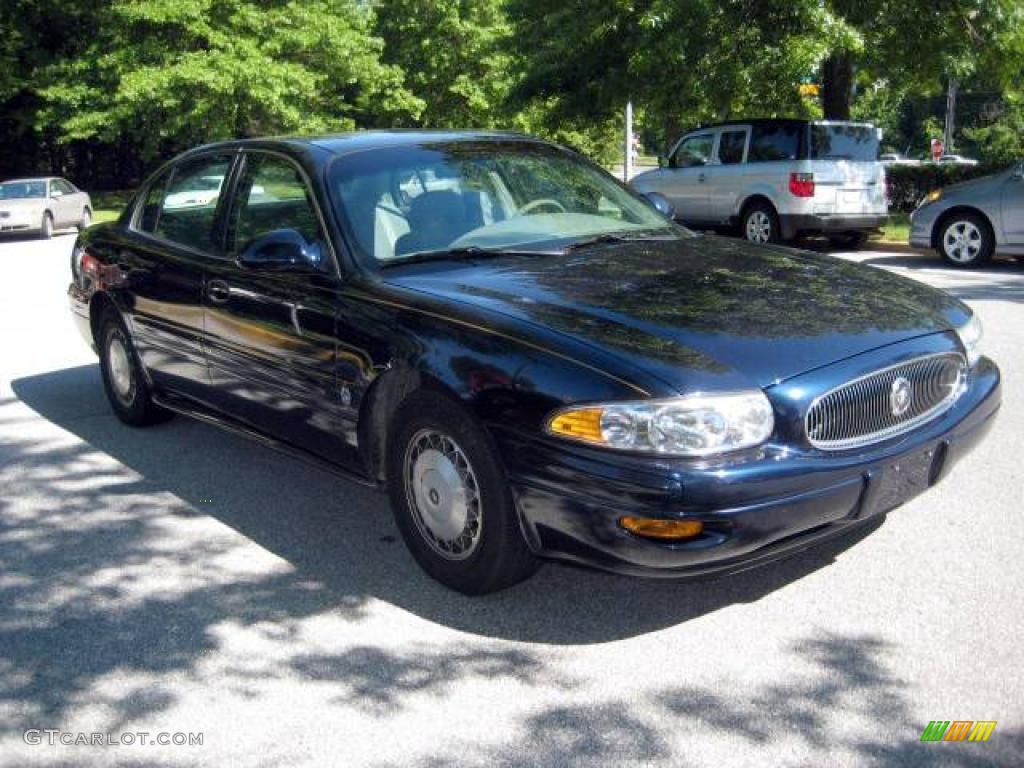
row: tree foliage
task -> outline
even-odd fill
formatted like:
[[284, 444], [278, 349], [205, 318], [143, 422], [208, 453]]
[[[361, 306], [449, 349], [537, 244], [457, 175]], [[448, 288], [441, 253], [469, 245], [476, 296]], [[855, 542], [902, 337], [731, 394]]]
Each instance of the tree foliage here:
[[[662, 145], [693, 124], [742, 116], [851, 116], [880, 123], [892, 149], [923, 148], [941, 125], [947, 81], [955, 77], [964, 95], [958, 143], [998, 162], [1024, 151], [1024, 3], [1016, 0], [675, 0], [291, 0], [4, 0], [0, 10], [0, 173], [66, 169], [104, 183], [129, 183], [158, 159], [189, 145], [233, 136], [334, 131], [368, 127], [513, 128], [559, 140], [605, 162], [621, 156], [622, 106], [632, 99], [644, 135]], [[821, 98], [801, 95], [800, 84], [822, 85]]]
[[303, 2], [267, 3], [248, 0], [120, 0], [102, 11], [100, 30], [81, 57], [55, 62], [41, 73], [42, 122], [59, 125], [64, 138], [112, 140], [127, 134], [145, 155], [168, 143], [187, 144], [229, 137], [284, 132], [316, 132], [346, 130], [368, 122], [415, 119], [423, 103], [402, 86], [403, 71], [380, 61], [382, 42], [370, 34], [371, 16], [352, 0], [307, 0]]

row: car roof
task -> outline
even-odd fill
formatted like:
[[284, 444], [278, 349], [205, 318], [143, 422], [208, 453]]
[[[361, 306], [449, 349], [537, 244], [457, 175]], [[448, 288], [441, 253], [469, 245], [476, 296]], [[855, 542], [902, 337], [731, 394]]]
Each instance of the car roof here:
[[383, 130], [367, 130], [316, 136], [286, 136], [231, 140], [203, 145], [185, 154], [221, 149], [262, 148], [288, 146], [295, 148], [315, 148], [337, 156], [364, 150], [391, 147], [421, 146], [426, 144], [477, 141], [513, 141], [538, 142], [542, 140], [524, 134], [510, 131], [479, 131]]
[[752, 118], [748, 119], [734, 119], [701, 125], [683, 132], [690, 133], [696, 131], [737, 125], [750, 126], [795, 125], [805, 125], [809, 124], [820, 125], [845, 125], [874, 126], [870, 122], [850, 120], [834, 120], [799, 118]]
[[24, 183], [44, 181], [51, 181], [62, 177], [48, 176], [42, 177], [31, 177], [10, 179], [1, 181], [0, 182], [4, 184], [11, 183]]

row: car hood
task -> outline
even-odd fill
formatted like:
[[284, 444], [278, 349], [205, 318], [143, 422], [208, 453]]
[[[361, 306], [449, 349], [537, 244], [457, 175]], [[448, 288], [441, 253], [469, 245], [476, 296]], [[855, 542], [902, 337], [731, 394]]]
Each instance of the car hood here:
[[620, 356], [682, 392], [705, 386], [737, 386], [752, 382], [763, 388], [801, 373], [876, 348], [926, 334], [947, 331], [965, 322], [970, 312], [959, 300], [916, 282], [876, 269], [817, 254], [748, 244], [738, 240], [702, 236], [677, 240], [601, 245], [567, 254], [499, 258], [455, 266], [434, 264], [394, 268], [386, 273], [386, 282], [445, 300], [466, 303], [551, 329]]
[[970, 195], [978, 194], [999, 183], [1008, 175], [1013, 172], [1013, 168], [1005, 172], [993, 175], [985, 176], [960, 182], [946, 186], [942, 188], [943, 197], [948, 197], [952, 195], [956, 195], [961, 196], [965, 194]]

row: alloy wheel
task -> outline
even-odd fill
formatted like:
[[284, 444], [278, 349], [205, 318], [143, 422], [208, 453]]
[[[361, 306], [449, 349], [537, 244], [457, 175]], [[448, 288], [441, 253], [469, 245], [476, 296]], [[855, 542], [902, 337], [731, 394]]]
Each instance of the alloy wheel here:
[[983, 236], [979, 228], [972, 222], [968, 220], [956, 220], [947, 227], [943, 236], [943, 249], [948, 258], [956, 263], [967, 264], [976, 261], [983, 246]]
[[749, 241], [757, 243], [768, 243], [771, 238], [771, 219], [764, 211], [756, 210], [751, 213], [747, 218], [746, 225], [746, 237]]

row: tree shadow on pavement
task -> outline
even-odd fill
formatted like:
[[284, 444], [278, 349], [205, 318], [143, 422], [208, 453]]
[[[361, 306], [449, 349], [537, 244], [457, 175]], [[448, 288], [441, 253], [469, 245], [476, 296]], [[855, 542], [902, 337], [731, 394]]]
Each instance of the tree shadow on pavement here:
[[[575, 707], [555, 706], [522, 719], [516, 742], [456, 755], [436, 755], [417, 764], [423, 768], [435, 768], [455, 762], [475, 766], [613, 766], [663, 763], [675, 766], [719, 764], [780, 765], [989, 766], [993, 768], [1016, 768], [1024, 751], [1024, 732], [1019, 727], [998, 725], [987, 743], [932, 743], [919, 741], [928, 721], [929, 704], [912, 699], [912, 685], [897, 673], [895, 648], [881, 637], [813, 629], [787, 649], [784, 679], [744, 685], [737, 676], [712, 686], [675, 686], [653, 691], [637, 700], [613, 699]], [[930, 718], [950, 719], [967, 713], [935, 712]]]
[[[717, 580], [652, 582], [551, 563], [523, 585], [484, 598], [468, 599], [450, 592], [425, 576], [404, 549], [383, 495], [236, 436], [183, 417], [145, 431], [123, 427], [107, 410], [96, 365], [61, 370], [14, 381], [13, 390], [29, 407], [89, 444], [56, 452], [23, 445], [14, 458], [25, 476], [46, 472], [65, 477], [72, 472], [76, 457], [95, 449], [112, 457], [138, 475], [131, 483], [110, 480], [89, 491], [66, 495], [68, 505], [102, 507], [107, 499], [116, 495], [169, 493], [188, 504], [181, 514], [207, 514], [290, 563], [300, 575], [319, 586], [315, 597], [302, 596], [296, 606], [336, 604], [341, 609], [355, 613], [370, 597], [385, 600], [431, 621], [472, 634], [538, 643], [579, 644], [606, 642], [675, 625], [735, 603], [752, 602], [835, 561], [835, 557], [877, 528], [881, 520], [783, 561]], [[112, 537], [111, 566], [123, 558], [130, 539]], [[282, 594], [281, 610], [287, 613], [294, 595]], [[75, 413], [96, 414], [80, 419]], [[142, 523], [126, 520], [125, 527]]]

